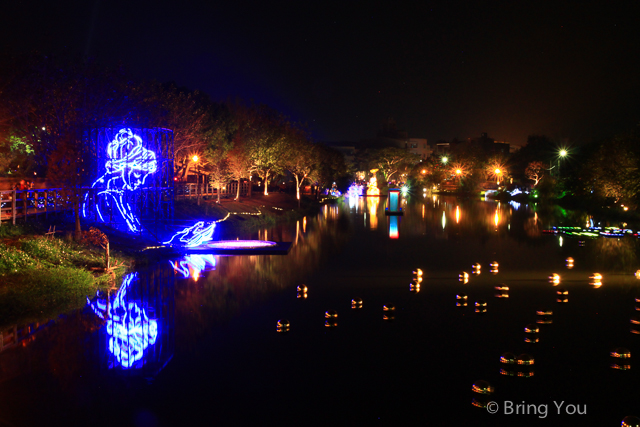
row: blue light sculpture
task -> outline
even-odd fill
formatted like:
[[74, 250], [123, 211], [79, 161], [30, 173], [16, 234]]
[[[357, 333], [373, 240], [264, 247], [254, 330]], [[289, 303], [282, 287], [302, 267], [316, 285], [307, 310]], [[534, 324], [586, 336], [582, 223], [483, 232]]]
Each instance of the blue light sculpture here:
[[106, 321], [106, 331], [109, 338], [108, 348], [122, 367], [126, 369], [134, 367], [135, 362], [141, 360], [146, 349], [150, 346], [154, 345], [158, 336], [158, 321], [148, 317], [144, 308], [140, 307], [136, 302], [125, 300], [127, 291], [133, 280], [137, 278], [137, 273], [131, 273], [125, 277], [120, 288], [109, 305], [106, 300], [97, 299], [94, 303], [88, 300], [88, 304], [96, 315]]
[[[211, 240], [215, 227], [215, 222], [210, 222], [207, 226], [204, 221], [199, 221], [193, 226], [184, 228], [183, 230], [175, 234], [167, 241], [163, 244], [171, 244], [175, 245], [178, 241], [182, 242], [183, 246], [190, 247], [197, 247]], [[177, 238], [177, 241], [173, 241]]]
[[[101, 189], [94, 196], [104, 201], [109, 208], [115, 208], [126, 224], [129, 231], [134, 232], [142, 231], [138, 215], [132, 208], [126, 196], [126, 192], [139, 190], [143, 187], [148, 176], [158, 171], [158, 165], [155, 152], [143, 147], [142, 138], [136, 134], [129, 128], [122, 128], [115, 136], [107, 146], [107, 160], [104, 165], [105, 173], [93, 183], [91, 187]], [[89, 206], [88, 194], [84, 200], [82, 210], [83, 216], [87, 218], [87, 210]], [[100, 221], [107, 222], [97, 202], [95, 208]]]

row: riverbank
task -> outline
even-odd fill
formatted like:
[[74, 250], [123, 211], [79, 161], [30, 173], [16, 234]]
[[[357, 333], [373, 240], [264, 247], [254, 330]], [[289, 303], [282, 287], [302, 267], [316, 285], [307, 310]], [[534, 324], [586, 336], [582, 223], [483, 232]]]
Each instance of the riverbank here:
[[66, 236], [62, 238], [42, 235], [36, 226], [27, 227], [3, 225], [0, 234], [0, 328], [15, 324], [27, 324], [55, 318], [62, 313], [82, 307], [86, 304], [86, 298], [95, 295], [98, 290], [104, 291], [118, 287], [126, 270], [130, 266], [131, 260], [116, 253], [111, 255], [111, 269], [105, 270], [104, 251], [87, 244], [74, 242]]
[[201, 200], [199, 207], [195, 199], [177, 200], [175, 204], [175, 220], [203, 220], [220, 221], [216, 233], [216, 239], [232, 239], [245, 236], [260, 229], [273, 227], [279, 224], [293, 221], [308, 215], [318, 214], [322, 205], [320, 202], [305, 196], [301, 198], [299, 207], [295, 195], [286, 193], [272, 193], [268, 195], [253, 193], [252, 198], [243, 198], [238, 201], [231, 199], [223, 199], [217, 204], [217, 199], [207, 200]]

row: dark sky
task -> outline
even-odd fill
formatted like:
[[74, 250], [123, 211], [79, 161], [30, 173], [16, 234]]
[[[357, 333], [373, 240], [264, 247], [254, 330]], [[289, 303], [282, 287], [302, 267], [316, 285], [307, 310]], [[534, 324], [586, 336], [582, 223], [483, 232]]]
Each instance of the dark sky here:
[[133, 76], [168, 81], [210, 93], [215, 100], [235, 97], [267, 103], [300, 121], [307, 122], [317, 140], [344, 141], [373, 137], [384, 118], [391, 117], [412, 136], [431, 140], [474, 137], [484, 132], [497, 139], [522, 144], [530, 134], [538, 133], [579, 143], [629, 130], [640, 121], [640, 1], [629, 2], [532, 2], [349, 2], [209, 1], [205, 3], [186, 1], [13, 1], [0, 6], [0, 42], [13, 50], [91, 56], [108, 65], [121, 61]]

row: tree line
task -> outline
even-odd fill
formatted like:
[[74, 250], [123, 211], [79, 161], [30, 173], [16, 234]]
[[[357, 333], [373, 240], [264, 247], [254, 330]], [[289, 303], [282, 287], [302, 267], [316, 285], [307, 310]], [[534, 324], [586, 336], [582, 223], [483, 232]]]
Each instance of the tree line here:
[[[313, 142], [306, 127], [267, 105], [246, 103], [241, 100], [227, 101], [213, 101], [206, 93], [181, 87], [176, 84], [133, 79], [121, 68], [107, 68], [90, 59], [70, 60], [34, 54], [25, 56], [4, 56], [0, 66], [0, 174], [5, 176], [44, 177], [53, 186], [77, 190], [87, 186], [95, 173], [89, 166], [93, 153], [83, 137], [87, 129], [105, 126], [160, 127], [173, 130], [175, 178], [182, 180], [197, 167], [198, 173], [207, 176], [213, 186], [219, 188], [231, 181], [258, 178], [263, 184], [266, 195], [270, 183], [288, 173], [295, 182], [298, 196], [304, 182], [312, 182], [321, 189], [338, 180], [344, 180], [348, 172], [342, 155], [332, 148]], [[72, 196], [81, 191], [69, 191]]]

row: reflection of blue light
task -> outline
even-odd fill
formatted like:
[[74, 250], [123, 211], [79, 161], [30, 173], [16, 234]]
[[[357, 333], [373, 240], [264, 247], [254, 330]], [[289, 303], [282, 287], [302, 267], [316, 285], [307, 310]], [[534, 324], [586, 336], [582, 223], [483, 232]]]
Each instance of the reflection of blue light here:
[[399, 237], [398, 222], [398, 217], [396, 216], [390, 216], [389, 235], [390, 239], [398, 239]]
[[214, 270], [216, 266], [216, 259], [214, 255], [208, 254], [204, 255], [196, 254], [190, 254], [192, 255], [187, 255], [181, 260], [174, 263], [170, 262], [170, 265], [178, 272], [182, 274], [184, 278], [189, 278], [192, 271], [194, 276], [195, 277], [199, 276], [202, 271]]
[[202, 245], [202, 244], [211, 240], [215, 227], [215, 222], [212, 222], [205, 226], [205, 221], [198, 221], [195, 225], [188, 227], [177, 233], [163, 244], [171, 244], [176, 237], [179, 237], [179, 241], [183, 243], [187, 247], [196, 247]]
[[509, 202], [516, 210], [520, 208], [521, 204], [518, 202], [512, 200]]
[[158, 334], [158, 325], [156, 320], [149, 319], [144, 309], [135, 302], [126, 302], [125, 298], [127, 291], [133, 280], [137, 278], [137, 273], [131, 273], [124, 278], [122, 285], [113, 299], [107, 313], [106, 301], [88, 302], [93, 311], [104, 320], [107, 316], [106, 331], [109, 336], [109, 351], [116, 356], [117, 361], [125, 368], [131, 368], [134, 363], [142, 358], [146, 348], [155, 344]]
[[[106, 173], [95, 181], [91, 187], [95, 188], [98, 183], [106, 188], [96, 194], [96, 197], [104, 197], [107, 206], [114, 205], [127, 224], [129, 231], [136, 232], [140, 230], [140, 221], [129, 204], [124, 201], [125, 190], [130, 191], [136, 190], [143, 186], [148, 175], [157, 172], [156, 154], [142, 146], [142, 139], [128, 128], [122, 128], [108, 145], [107, 150], [108, 160], [105, 164]], [[83, 216], [87, 216], [86, 210], [88, 203], [86, 195], [82, 208]], [[104, 217], [96, 205], [97, 212], [101, 221], [105, 222]]]

